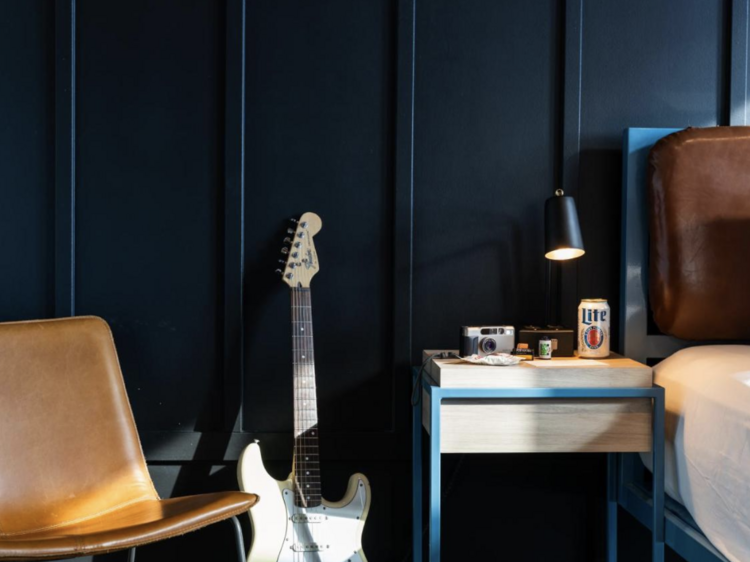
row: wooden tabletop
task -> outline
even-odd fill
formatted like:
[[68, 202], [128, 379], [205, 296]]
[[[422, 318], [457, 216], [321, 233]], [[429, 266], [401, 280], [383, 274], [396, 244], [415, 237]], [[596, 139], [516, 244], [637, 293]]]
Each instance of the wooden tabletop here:
[[[605, 359], [584, 359], [576, 357], [556, 358], [549, 360], [534, 359], [533, 361], [525, 361], [513, 366], [490, 366], [473, 364], [455, 359], [432, 359], [425, 369], [439, 386], [449, 388], [602, 388], [642, 388], [652, 386], [652, 368], [614, 353]], [[423, 360], [436, 351], [424, 350]]]

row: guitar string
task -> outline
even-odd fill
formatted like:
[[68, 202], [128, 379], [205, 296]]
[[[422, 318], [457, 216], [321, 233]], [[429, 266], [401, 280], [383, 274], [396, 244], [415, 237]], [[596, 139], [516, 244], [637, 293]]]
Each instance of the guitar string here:
[[[319, 424], [317, 402], [317, 389], [314, 356], [314, 334], [312, 316], [312, 300], [309, 288], [307, 292], [308, 302], [308, 319], [309, 339], [306, 340], [309, 346], [310, 364], [311, 393], [313, 397], [314, 415], [314, 425], [312, 433], [312, 445], [315, 456], [315, 460], [313, 473], [314, 477], [313, 481], [316, 489], [318, 506], [322, 506], [322, 485], [320, 467], [319, 434]], [[319, 534], [316, 542], [320, 543], [325, 537], [325, 532], [329, 526], [323, 524], [324, 518], [316, 529]]]
[[[293, 489], [293, 496], [297, 495], [297, 476], [299, 456], [298, 443], [297, 436], [299, 428], [299, 414], [295, 401], [294, 415], [295, 419], [294, 428], [294, 433], [295, 437], [294, 444], [295, 449], [294, 451], [292, 475]], [[298, 352], [296, 347], [295, 332], [295, 322], [297, 315], [298, 307], [296, 290], [292, 287], [292, 332], [293, 362], [298, 364]], [[298, 512], [296, 497], [293, 497], [292, 514], [292, 556], [293, 562], [298, 560], [297, 552], [294, 547], [298, 543], [295, 519]], [[293, 383], [294, 385], [294, 398], [296, 401], [297, 391], [296, 365], [293, 369], [294, 377]]]
[[[300, 407], [299, 400], [301, 392], [302, 380], [300, 380], [300, 373], [303, 373], [304, 365], [301, 364], [302, 353], [300, 349], [300, 343], [304, 343], [297, 337], [295, 337], [295, 343], [298, 350], [297, 357], [296, 378], [295, 382], [297, 386], [295, 406], [300, 420], [300, 425], [297, 431], [297, 442], [299, 447], [298, 451], [299, 473], [296, 477], [297, 493], [298, 498], [295, 498], [296, 509], [303, 515], [302, 518], [303, 521], [305, 512], [302, 485], [304, 471], [306, 470], [306, 464], [303, 455], [305, 454], [303, 437], [305, 412]], [[303, 548], [299, 554], [303, 562], [307, 559], [307, 554], [303, 547], [306, 536], [303, 522], [299, 521], [293, 524], [300, 532], [299, 545]], [[303, 305], [302, 296], [299, 289], [295, 289], [298, 297], [297, 320], [301, 318], [301, 313], [305, 309], [299, 308]], [[295, 324], [294, 330], [295, 336], [299, 336], [299, 324]]]
[[[306, 443], [304, 437], [306, 429], [306, 420], [307, 412], [301, 407], [305, 405], [304, 401], [300, 405], [299, 400], [304, 394], [304, 385], [306, 373], [306, 367], [302, 359], [306, 355], [304, 345], [305, 341], [300, 330], [304, 326], [298, 323], [295, 327], [296, 341], [299, 351], [297, 373], [302, 375], [302, 379], [297, 378], [297, 382], [299, 390], [297, 394], [298, 401], [295, 405], [300, 413], [301, 425], [298, 431], [298, 441], [300, 445], [300, 475], [297, 480], [299, 490], [300, 512], [303, 514], [302, 521], [297, 523], [301, 532], [302, 538], [300, 542], [302, 550], [300, 555], [303, 561], [307, 560], [307, 552], [304, 547], [305, 541], [309, 535], [309, 526], [304, 523], [304, 514], [308, 513], [309, 507], [307, 500], [303, 497], [305, 493], [304, 489], [305, 475], [307, 471], [307, 452]], [[304, 295], [301, 289], [296, 289], [299, 297], [298, 304], [299, 308], [297, 317], [300, 322], [304, 319]]]
[[[314, 410], [313, 415], [312, 439], [311, 443], [314, 456], [314, 467], [311, 471], [314, 477], [313, 482], [317, 496], [316, 502], [320, 508], [322, 505], [322, 496], [320, 466], [318, 413], [317, 406], [317, 389], [315, 373], [313, 328], [312, 315], [312, 302], [309, 288], [307, 292], [308, 308], [307, 307], [309, 337], [305, 340], [308, 345], [308, 351], [310, 358], [310, 384]], [[321, 524], [314, 528], [317, 534], [315, 542], [318, 544], [322, 543], [327, 526], [323, 525], [321, 520]], [[318, 554], [317, 559], [321, 558]]]
[[[309, 517], [310, 507], [310, 497], [307, 492], [307, 488], [310, 486], [308, 478], [309, 474], [309, 458], [308, 433], [310, 430], [311, 420], [311, 416], [308, 408], [309, 404], [308, 388], [309, 374], [308, 360], [309, 352], [307, 348], [307, 336], [304, 332], [306, 325], [307, 299], [309, 293], [300, 288], [302, 299], [301, 317], [302, 321], [298, 333], [304, 355], [302, 361], [303, 383], [302, 388], [303, 408], [302, 412], [304, 423], [301, 434], [303, 449], [305, 456], [305, 462], [304, 485], [303, 492], [307, 498], [305, 502], [307, 506], [305, 510]], [[305, 534], [314, 544], [313, 527], [308, 521], [303, 526], [306, 532]], [[306, 550], [302, 560], [307, 560], [307, 554]], [[310, 552], [310, 558], [314, 559], [315, 555]]]
[[[294, 513], [304, 513], [303, 509], [304, 503], [302, 498], [301, 481], [301, 474], [303, 474], [305, 469], [303, 461], [303, 456], [301, 435], [302, 429], [302, 417], [303, 413], [298, 404], [301, 383], [300, 378], [301, 360], [302, 354], [299, 348], [298, 330], [300, 314], [301, 296], [297, 288], [294, 288], [295, 300], [296, 307], [294, 317], [295, 323], [293, 326], [293, 344], [296, 350], [294, 374], [295, 374], [295, 400], [294, 405], [297, 422], [295, 429], [295, 439], [296, 453], [295, 457], [294, 498]], [[293, 519], [292, 524], [295, 531], [295, 545], [303, 545], [302, 534], [296, 535], [300, 522]], [[306, 555], [305, 551], [299, 552], [295, 549], [293, 555], [294, 558], [300, 558], [304, 562]]]
[[[325, 507], [323, 507], [321, 466], [320, 459], [319, 436], [319, 418], [317, 404], [317, 384], [316, 369], [314, 359], [314, 334], [312, 316], [312, 299], [310, 291], [308, 289], [308, 302], [309, 306], [308, 310], [309, 338], [309, 351], [311, 359], [310, 363], [311, 367], [311, 378], [312, 394], [314, 398], [315, 418], [315, 424], [313, 434], [314, 438], [312, 442], [314, 448], [315, 458], [314, 473], [315, 477], [314, 481], [318, 497], [318, 503], [321, 513], [325, 511]], [[320, 534], [319, 540], [325, 539], [326, 545], [329, 539], [325, 536], [329, 526], [323, 523], [327, 520], [323, 517], [318, 529]], [[317, 559], [320, 560], [320, 555]]]
[[[312, 333], [311, 300], [310, 289], [305, 290], [305, 303], [307, 307], [303, 309], [303, 317], [306, 321], [302, 326], [309, 331], [302, 339], [307, 358], [305, 362], [306, 375], [305, 394], [311, 410], [306, 410], [309, 418], [305, 435], [309, 440], [310, 447], [306, 447], [307, 451], [312, 455], [316, 454], [315, 443], [315, 437], [317, 430], [317, 409], [316, 394], [314, 390], [314, 360], [312, 356]], [[313, 545], [319, 543], [316, 536], [317, 526], [309, 523], [307, 525]], [[310, 486], [311, 480], [316, 486], [312, 493], [312, 497], [320, 492], [317, 481], [313, 478], [307, 478], [312, 475], [306, 473], [306, 486]], [[307, 464], [306, 472], [311, 472], [312, 467], [317, 467], [314, 461], [318, 458], [313, 456], [313, 462]], [[311, 557], [314, 561], [320, 555], [311, 553]], [[313, 504], [318, 504], [318, 498], [316, 498]]]
[[[306, 486], [314, 485], [311, 496], [314, 500], [314, 504], [320, 505], [319, 459], [317, 446], [317, 395], [315, 381], [311, 301], [311, 294], [308, 288], [304, 293], [306, 307], [302, 309], [304, 322], [303, 326], [307, 331], [302, 340], [306, 359], [304, 364], [306, 373], [304, 394], [311, 409], [305, 411], [308, 417], [305, 434], [306, 444], [306, 453], [310, 454], [312, 461], [308, 463], [306, 458], [306, 472], [305, 476]], [[318, 544], [320, 538], [317, 534], [318, 529], [317, 525], [307, 524], [313, 544]], [[313, 560], [320, 557], [316, 554], [310, 554]]]
[[301, 548], [299, 555], [303, 562], [307, 559], [307, 553], [304, 547], [307, 537], [304, 515], [307, 510], [307, 503], [304, 497], [304, 491], [303, 487], [304, 475], [307, 469], [307, 462], [304, 434], [306, 422], [306, 413], [299, 402], [304, 391], [302, 389], [304, 385], [305, 368], [302, 359], [305, 355], [304, 340], [300, 338], [300, 323], [304, 313], [304, 296], [300, 289], [295, 289], [297, 296], [297, 321], [294, 332], [297, 351], [296, 383], [297, 389], [295, 405], [300, 422], [297, 432], [299, 471], [296, 476], [297, 496], [295, 503], [297, 511], [302, 515], [301, 520], [293, 524], [299, 531], [298, 543]]
[[306, 469], [304, 458], [305, 450], [303, 437], [305, 412], [300, 407], [299, 401], [302, 383], [300, 376], [304, 367], [302, 363], [303, 351], [300, 347], [299, 330], [299, 323], [303, 304], [301, 291], [295, 288], [296, 302], [293, 344], [297, 351], [295, 360], [297, 364], [294, 369], [295, 377], [295, 399], [294, 406], [297, 418], [297, 426], [295, 430], [295, 443], [297, 447], [297, 453], [295, 461], [295, 473], [294, 512], [303, 515], [297, 522], [292, 519], [292, 525], [295, 529], [296, 543], [303, 550], [294, 552], [295, 557], [300, 558], [304, 562], [307, 558], [307, 554], [304, 549], [305, 540], [304, 525], [305, 501], [302, 495], [302, 487], [303, 475]]

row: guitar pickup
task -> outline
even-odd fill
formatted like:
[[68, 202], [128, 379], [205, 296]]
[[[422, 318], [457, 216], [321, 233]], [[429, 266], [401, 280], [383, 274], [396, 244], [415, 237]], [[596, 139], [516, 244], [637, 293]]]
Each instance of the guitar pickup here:
[[322, 522], [325, 518], [323, 515], [317, 514], [306, 514], [302, 513], [292, 515], [291, 519], [293, 523], [318, 523]]
[[300, 544], [294, 544], [291, 548], [296, 552], [321, 552], [331, 547], [329, 546], [323, 545], [316, 543], [304, 543]]

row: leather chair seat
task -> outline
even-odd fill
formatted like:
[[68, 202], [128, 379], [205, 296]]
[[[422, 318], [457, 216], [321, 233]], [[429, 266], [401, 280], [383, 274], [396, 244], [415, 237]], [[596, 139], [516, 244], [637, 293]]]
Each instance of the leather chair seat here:
[[105, 553], [141, 545], [180, 535], [245, 512], [257, 502], [257, 496], [238, 492], [222, 492], [161, 500], [157, 499], [146, 499], [127, 504], [104, 513], [40, 530], [3, 536], [0, 528], [0, 560], [49, 560]]

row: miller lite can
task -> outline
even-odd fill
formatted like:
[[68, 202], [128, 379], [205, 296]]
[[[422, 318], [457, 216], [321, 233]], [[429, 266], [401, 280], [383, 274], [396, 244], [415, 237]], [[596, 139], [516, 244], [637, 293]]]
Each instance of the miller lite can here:
[[607, 358], [610, 354], [610, 308], [606, 299], [583, 299], [578, 309], [578, 349], [579, 357], [586, 358]]

